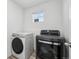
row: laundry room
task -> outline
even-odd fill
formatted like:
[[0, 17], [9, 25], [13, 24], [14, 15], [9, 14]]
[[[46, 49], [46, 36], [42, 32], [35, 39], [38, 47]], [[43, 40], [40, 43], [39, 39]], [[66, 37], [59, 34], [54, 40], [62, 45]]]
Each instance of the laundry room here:
[[[71, 59], [71, 0], [7, 0], [7, 59]], [[44, 43], [46, 44], [43, 44]], [[51, 46], [53, 47], [50, 47]]]

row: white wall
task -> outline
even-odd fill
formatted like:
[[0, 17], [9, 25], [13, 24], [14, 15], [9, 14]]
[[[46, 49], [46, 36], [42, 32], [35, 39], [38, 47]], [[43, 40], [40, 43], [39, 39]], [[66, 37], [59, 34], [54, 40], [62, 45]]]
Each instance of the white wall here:
[[62, 17], [63, 23], [62, 21], [63, 25], [64, 37], [69, 41], [71, 41], [71, 14], [70, 16], [71, 12], [71, 0], [62, 0]]
[[[62, 22], [61, 24], [62, 20], [62, 5], [61, 7], [62, 3], [62, 0], [52, 0], [52, 1], [45, 3], [44, 3], [40, 5], [38, 5], [28, 9], [26, 9], [25, 14], [25, 21], [24, 25], [25, 23], [24, 27], [24, 31], [28, 32], [26, 31], [30, 32], [28, 31], [35, 32], [37, 34], [39, 34], [41, 29], [59, 29], [61, 32], [62, 33]], [[36, 11], [38, 11], [39, 10], [43, 10], [45, 12], [45, 16], [44, 17], [45, 21], [40, 23], [33, 23], [32, 18], [32, 13]], [[62, 35], [63, 35], [64, 34], [62, 34]]]
[[19, 32], [23, 30], [23, 9], [21, 8], [17, 5], [12, 2], [13, 1], [8, 0], [8, 1], [7, 5], [8, 3], [7, 7], [8, 11], [6, 12], [8, 13], [7, 16], [7, 47], [8, 45], [7, 50], [7, 56], [10, 56], [11, 52], [11, 46], [10, 43], [11, 45], [11, 41], [10, 37], [11, 39], [11, 34], [14, 32]]

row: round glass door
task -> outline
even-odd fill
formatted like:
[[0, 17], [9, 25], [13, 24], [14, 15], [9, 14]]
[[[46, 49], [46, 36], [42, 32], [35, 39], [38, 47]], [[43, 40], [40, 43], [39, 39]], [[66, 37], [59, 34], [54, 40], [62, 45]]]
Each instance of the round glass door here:
[[13, 39], [12, 44], [13, 51], [17, 54], [18, 54], [22, 53], [23, 49], [23, 44], [21, 39], [16, 37], [16, 38]]

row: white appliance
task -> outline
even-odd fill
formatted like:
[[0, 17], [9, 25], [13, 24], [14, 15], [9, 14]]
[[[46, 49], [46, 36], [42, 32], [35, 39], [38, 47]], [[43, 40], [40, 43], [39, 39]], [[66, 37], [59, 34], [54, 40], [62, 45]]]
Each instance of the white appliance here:
[[16, 57], [20, 59], [29, 59], [30, 56], [34, 49], [34, 40], [33, 33], [14, 33], [13, 32], [12, 36], [11, 40], [12, 38], [11, 47], [12, 49], [11, 50], [12, 54]]

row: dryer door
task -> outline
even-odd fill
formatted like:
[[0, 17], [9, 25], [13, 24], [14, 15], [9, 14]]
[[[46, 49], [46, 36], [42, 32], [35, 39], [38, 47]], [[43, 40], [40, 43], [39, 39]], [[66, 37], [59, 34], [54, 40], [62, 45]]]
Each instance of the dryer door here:
[[56, 59], [56, 58], [58, 54], [57, 52], [59, 52], [55, 50], [58, 48], [53, 49], [52, 46], [52, 42], [40, 40], [37, 40], [37, 52], [36, 52], [39, 59]]
[[13, 51], [17, 54], [21, 54], [23, 50], [23, 44], [21, 39], [17, 37], [13, 39], [12, 42], [12, 47]]

